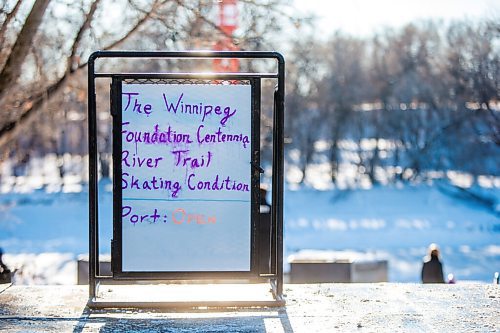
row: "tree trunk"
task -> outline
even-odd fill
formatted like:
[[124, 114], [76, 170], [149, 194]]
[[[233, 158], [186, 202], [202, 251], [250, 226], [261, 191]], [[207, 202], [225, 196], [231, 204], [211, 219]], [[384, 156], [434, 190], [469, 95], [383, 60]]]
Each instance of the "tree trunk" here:
[[368, 173], [370, 180], [373, 186], [374, 185], [378, 183], [378, 182], [375, 176], [375, 170], [378, 165], [379, 167], [379, 140], [379, 136], [374, 139], [376, 140], [376, 144], [372, 155], [370, 160]]
[[330, 172], [331, 180], [333, 184], [336, 184], [338, 175], [339, 168], [338, 147], [338, 140], [339, 139], [335, 138], [332, 144], [332, 146], [330, 150]]

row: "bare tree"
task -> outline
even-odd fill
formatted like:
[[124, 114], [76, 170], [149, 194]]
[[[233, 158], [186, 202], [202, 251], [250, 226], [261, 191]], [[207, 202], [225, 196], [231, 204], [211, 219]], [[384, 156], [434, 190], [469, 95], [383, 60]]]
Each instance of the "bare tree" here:
[[323, 126], [323, 119], [317, 102], [318, 98], [318, 86], [321, 76], [318, 65], [321, 61], [320, 59], [322, 52], [320, 45], [311, 38], [302, 39], [299, 41], [295, 42], [290, 56], [287, 77], [287, 95], [286, 99], [287, 119], [286, 129], [287, 135], [291, 140], [290, 148], [295, 148], [298, 154], [296, 161], [302, 174], [300, 181], [301, 184], [305, 179], [307, 168], [312, 162], [315, 151], [315, 144], [321, 137]]
[[[133, 49], [173, 49], [197, 47], [191, 42], [197, 40], [215, 41], [215, 33], [221, 33], [217, 29], [214, 3], [203, 0], [123, 0], [119, 1], [101, 0], [70, 2], [58, 0], [37, 0], [26, 19], [22, 21], [21, 0], [11, 9], [5, 11], [0, 38], [13, 33], [8, 21], [14, 18], [17, 10], [23, 28], [17, 35], [17, 40], [24, 42], [14, 45], [2, 70], [0, 93], [3, 97], [3, 114], [0, 120], [0, 152], [6, 153], [10, 150], [30, 146], [28, 141], [20, 145], [17, 142], [20, 137], [27, 135], [29, 126], [45, 127], [45, 131], [58, 142], [56, 152], [65, 149], [60, 141], [70, 135], [66, 125], [56, 126], [65, 133], [49, 133], [60, 132], [41, 119], [49, 112], [60, 114], [59, 120], [62, 124], [75, 114], [69, 111], [75, 102], [75, 98], [64, 98], [71, 95], [73, 91], [84, 100], [86, 96], [84, 75], [88, 57], [93, 50], [107, 50], [123, 47]], [[243, 2], [243, 9], [254, 8], [259, 17], [253, 18], [242, 15], [247, 22], [264, 18], [264, 8], [273, 8], [282, 0], [270, 1], [247, 0]], [[110, 22], [108, 12], [115, 10], [124, 12]], [[255, 24], [255, 34], [269, 26], [265, 24]], [[153, 62], [145, 62], [143, 66], [159, 66]], [[1, 48], [0, 57], [7, 52], [9, 48]], [[81, 110], [79, 104], [75, 110]], [[62, 12], [60, 6], [66, 8]], [[77, 117], [81, 121], [86, 118]], [[82, 88], [85, 95], [81, 96]]]
[[[1, 86], [0, 93], [7, 101], [7, 107], [5, 120], [1, 123], [0, 132], [0, 147], [4, 146], [22, 130], [20, 125], [29, 122], [33, 115], [41, 109], [45, 100], [55, 95], [64, 85], [69, 77], [86, 66], [86, 62], [76, 61], [80, 58], [77, 53], [80, 47], [84, 35], [89, 29], [100, 0], [93, 1], [82, 22], [78, 28], [73, 40], [65, 61], [66, 65], [61, 75], [56, 75], [57, 72], [50, 75], [56, 78], [33, 93], [27, 94], [23, 97], [17, 95], [10, 99], [5, 97], [8, 92], [16, 88], [15, 81], [11, 79], [18, 76], [24, 63], [24, 60], [29, 53], [34, 38], [44, 12], [49, 2], [37, 0], [18, 38], [19, 43], [16, 43], [2, 71]], [[110, 44], [107, 48], [113, 47], [132, 33], [143, 21], [139, 20], [123, 37]], [[33, 12], [35, 23], [30, 23], [29, 19]], [[17, 44], [21, 45], [16, 48]], [[25, 35], [22, 31], [26, 31]]]
[[364, 69], [365, 61], [365, 45], [364, 41], [350, 37], [337, 33], [328, 44], [324, 51], [328, 73], [321, 84], [319, 105], [324, 113], [324, 119], [328, 126], [328, 135], [331, 143], [330, 148], [329, 158], [331, 170], [331, 179], [335, 183], [338, 175], [341, 159], [340, 141], [345, 138], [348, 132], [348, 123], [356, 105], [362, 102], [365, 91], [365, 73]]
[[453, 93], [461, 104], [470, 103], [475, 103], [476, 109], [483, 112], [486, 118], [488, 129], [486, 133], [480, 133], [489, 137], [496, 145], [500, 145], [500, 117], [492, 107], [491, 102], [500, 100], [500, 59], [498, 42], [500, 41], [500, 29], [497, 22], [485, 22], [475, 27], [469, 24], [454, 24], [448, 29], [447, 36], [449, 45], [447, 54], [449, 71], [453, 79]]

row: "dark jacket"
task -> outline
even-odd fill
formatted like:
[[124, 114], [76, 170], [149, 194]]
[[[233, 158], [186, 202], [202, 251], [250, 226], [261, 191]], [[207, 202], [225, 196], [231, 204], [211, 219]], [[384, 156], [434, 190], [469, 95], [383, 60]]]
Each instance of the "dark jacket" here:
[[421, 277], [423, 283], [444, 283], [444, 281], [442, 265], [437, 256], [431, 256], [430, 259], [425, 260], [423, 264], [422, 270]]
[[3, 263], [2, 258], [2, 252], [0, 248], [0, 284], [6, 283], [10, 283], [11, 281], [11, 273], [7, 266]]

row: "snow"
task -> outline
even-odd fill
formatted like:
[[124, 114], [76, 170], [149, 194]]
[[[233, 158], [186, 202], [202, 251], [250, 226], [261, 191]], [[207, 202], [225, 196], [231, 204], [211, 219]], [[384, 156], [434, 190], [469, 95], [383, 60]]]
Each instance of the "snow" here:
[[[422, 260], [430, 243], [436, 243], [440, 246], [445, 276], [451, 272], [457, 281], [473, 280], [491, 282], [495, 271], [500, 271], [500, 191], [498, 177], [480, 176], [476, 185], [480, 194], [492, 203], [489, 207], [474, 200], [461, 198], [449, 184], [446, 191], [437, 182], [415, 185], [364, 186], [360, 181], [353, 181], [346, 169], [337, 188], [328, 183], [326, 165], [319, 163], [309, 169], [304, 186], [296, 183], [298, 169], [287, 165], [287, 183], [285, 187], [284, 213], [285, 227], [284, 233], [285, 271], [289, 269], [286, 258], [303, 250], [314, 256], [353, 260], [389, 260], [389, 281], [394, 282], [418, 282]], [[9, 174], [2, 176], [0, 203], [0, 247], [5, 251], [4, 260], [11, 269], [18, 269], [15, 282], [19, 284], [72, 284], [76, 279], [76, 261], [79, 255], [88, 253], [88, 189], [82, 182], [81, 170], [70, 173], [62, 180], [39, 161], [42, 172], [30, 177], [15, 177]], [[99, 211], [100, 253], [109, 254], [112, 234], [112, 197], [110, 180], [101, 180], [100, 185]], [[459, 174], [453, 174], [455, 183], [460, 183]], [[79, 161], [71, 164], [76, 169]]]
[[367, 190], [331, 191], [320, 191], [303, 189], [295, 191], [285, 191], [285, 248], [288, 255], [303, 249], [326, 251], [333, 251], [336, 258], [347, 259], [385, 259], [389, 261], [389, 280], [396, 282], [418, 282], [422, 258], [426, 253], [426, 248], [431, 243], [436, 243], [440, 246], [446, 275], [452, 272], [457, 280], [469, 280], [491, 281], [494, 273], [500, 269], [499, 247], [500, 219], [493, 213], [475, 204], [447, 196], [433, 186], [419, 185], [421, 186], [387, 187], [377, 187]]
[[11, 270], [16, 270], [13, 279], [13, 284], [48, 284], [67, 285], [76, 284], [77, 276], [76, 277], [77, 263], [73, 254], [69, 253], [61, 253], [47, 252], [38, 254], [31, 253], [25, 254], [9, 254], [5, 255], [5, 262]]

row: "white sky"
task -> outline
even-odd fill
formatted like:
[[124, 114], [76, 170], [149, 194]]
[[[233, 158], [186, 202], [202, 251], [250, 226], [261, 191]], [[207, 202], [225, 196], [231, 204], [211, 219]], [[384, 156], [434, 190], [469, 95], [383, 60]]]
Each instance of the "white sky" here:
[[384, 27], [399, 27], [411, 21], [426, 19], [442, 19], [446, 21], [457, 19], [475, 19], [483, 17], [500, 20], [500, 0], [294, 0], [295, 8], [302, 14], [310, 13], [318, 16], [317, 29], [317, 37], [331, 35], [333, 31], [340, 29], [346, 33], [363, 36], [368, 36]]

